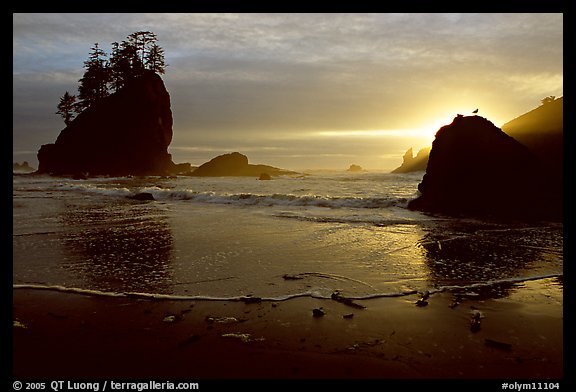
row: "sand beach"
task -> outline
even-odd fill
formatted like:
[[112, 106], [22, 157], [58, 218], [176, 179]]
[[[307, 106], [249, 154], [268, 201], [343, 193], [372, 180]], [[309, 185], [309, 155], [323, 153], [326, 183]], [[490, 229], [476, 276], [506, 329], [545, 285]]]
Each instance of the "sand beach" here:
[[[552, 279], [517, 283], [523, 290], [511, 288], [509, 296], [499, 299], [463, 298], [447, 292], [431, 294], [424, 306], [418, 306], [419, 294], [395, 298], [383, 298], [353, 302], [354, 306], [333, 300], [310, 298], [294, 298], [286, 301], [246, 303], [241, 301], [183, 301], [128, 298], [110, 298], [45, 290], [14, 289], [14, 376], [18, 379], [156, 379], [163, 378], [192, 380], [213, 379], [502, 379], [560, 380], [563, 376], [563, 319], [561, 286]], [[322, 309], [323, 316], [313, 310]]]

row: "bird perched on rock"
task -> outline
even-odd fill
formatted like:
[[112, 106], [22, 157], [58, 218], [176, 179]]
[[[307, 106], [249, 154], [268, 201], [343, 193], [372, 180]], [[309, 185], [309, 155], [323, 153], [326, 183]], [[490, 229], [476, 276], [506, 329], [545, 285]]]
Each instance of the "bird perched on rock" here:
[[476, 110], [473, 111], [471, 112], [475, 114], [478, 113], [478, 109], [474, 109]]

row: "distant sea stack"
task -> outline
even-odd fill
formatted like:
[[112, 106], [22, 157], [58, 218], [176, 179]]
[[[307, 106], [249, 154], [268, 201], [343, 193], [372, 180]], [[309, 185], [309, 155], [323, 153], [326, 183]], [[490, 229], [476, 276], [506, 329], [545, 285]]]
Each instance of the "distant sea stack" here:
[[34, 171], [35, 171], [35, 169], [29, 165], [30, 164], [26, 161], [25, 161], [21, 164], [17, 162], [13, 163], [13, 172], [24, 173], [30, 173]]
[[200, 166], [190, 174], [193, 176], [210, 177], [233, 176], [253, 176], [261, 179], [263, 175], [272, 176], [294, 174], [298, 174], [292, 171], [281, 169], [266, 165], [256, 165], [248, 163], [248, 157], [238, 152], [226, 154], [218, 156]]
[[38, 153], [39, 167], [37, 172], [59, 175], [73, 175], [86, 172], [90, 175], [162, 175], [173, 174], [177, 169], [167, 149], [172, 139], [172, 126], [173, 122], [170, 104], [170, 97], [160, 76], [152, 71], [144, 71], [143, 75], [131, 80], [119, 91], [95, 103], [82, 112], [61, 131], [55, 143], [42, 145]]
[[419, 150], [416, 156], [413, 156], [413, 149], [411, 148], [407, 150], [403, 157], [403, 162], [401, 166], [392, 171], [392, 173], [405, 173], [417, 171], [425, 171], [428, 163], [429, 155], [431, 148], [427, 147]]
[[355, 164], [352, 164], [347, 170], [347, 171], [352, 172], [362, 172], [363, 170], [364, 169], [360, 166]]
[[541, 163], [529, 149], [505, 133], [491, 122], [481, 116], [466, 116], [458, 115], [450, 124], [439, 129], [433, 142], [425, 175], [418, 187], [421, 195], [408, 204], [410, 209], [454, 215], [467, 215], [496, 218], [533, 219], [562, 219], [561, 194], [548, 187], [547, 178]]

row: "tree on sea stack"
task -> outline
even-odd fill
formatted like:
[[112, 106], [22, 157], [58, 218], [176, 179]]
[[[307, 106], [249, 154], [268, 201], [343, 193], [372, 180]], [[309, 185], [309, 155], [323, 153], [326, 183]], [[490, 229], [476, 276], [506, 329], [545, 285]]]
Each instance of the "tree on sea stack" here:
[[55, 114], [60, 114], [63, 118], [66, 125], [69, 125], [74, 117], [77, 110], [77, 100], [75, 95], [71, 95], [67, 90], [64, 95], [60, 99], [58, 106], [57, 105], [58, 110]]
[[155, 72], [160, 74], [164, 74], [166, 65], [164, 59], [164, 53], [163, 49], [156, 44], [151, 45], [151, 46], [146, 59], [146, 64], [147, 68]]
[[110, 70], [105, 59], [106, 59], [107, 55], [101, 48], [100, 50], [98, 43], [95, 43], [94, 47], [91, 48], [92, 51], [89, 56], [88, 60], [83, 63], [86, 70], [82, 78], [79, 80], [78, 95], [80, 101], [79, 105], [81, 109], [85, 109], [101, 99], [109, 95], [108, 84], [110, 81]]
[[[113, 42], [111, 53], [107, 54], [96, 42], [92, 48], [88, 59], [84, 63], [85, 72], [79, 82], [77, 98], [79, 100], [75, 104], [75, 112], [79, 113], [112, 93], [117, 92], [125, 86], [130, 80], [143, 75], [146, 70], [160, 74], [164, 74], [166, 65], [164, 57], [164, 51], [157, 43], [157, 37], [155, 33], [148, 31], [139, 31], [131, 34], [121, 43]], [[62, 110], [59, 103], [57, 113], [62, 115], [67, 126], [72, 119], [72, 110], [64, 106]], [[61, 99], [61, 104], [63, 99], [67, 102], [71, 99], [66, 94]]]
[[42, 145], [38, 152], [38, 172], [56, 175], [75, 176], [81, 174], [84, 178], [89, 175], [177, 175], [182, 168], [174, 163], [167, 149], [172, 139], [172, 126], [173, 122], [169, 94], [159, 74], [164, 74], [165, 65], [163, 51], [157, 44], [156, 35], [150, 32], [140, 31], [130, 35], [124, 42], [112, 44], [112, 53], [108, 56], [97, 43], [92, 47], [88, 60], [84, 62], [85, 73], [80, 80], [77, 97], [67, 92], [60, 98], [57, 114], [61, 115], [66, 125], [54, 143]]

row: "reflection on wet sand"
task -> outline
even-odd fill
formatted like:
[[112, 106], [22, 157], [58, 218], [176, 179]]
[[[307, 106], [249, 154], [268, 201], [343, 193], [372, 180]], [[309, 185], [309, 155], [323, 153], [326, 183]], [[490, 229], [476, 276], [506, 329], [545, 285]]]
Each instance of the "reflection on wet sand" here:
[[161, 210], [154, 208], [152, 204], [136, 202], [123, 202], [115, 204], [75, 206], [66, 210], [61, 216], [62, 224], [69, 228], [62, 234], [64, 247], [70, 257], [66, 268], [97, 289], [141, 292], [146, 291], [161, 293], [171, 292], [172, 279], [171, 255], [173, 244], [172, 232], [167, 218]]
[[[562, 262], [563, 253], [562, 244], [562, 228], [538, 227], [508, 229], [479, 227], [471, 225], [463, 229], [456, 227], [450, 229], [428, 230], [417, 245], [424, 250], [425, 264], [429, 270], [429, 278], [436, 287], [466, 285], [476, 282], [504, 281], [501, 283], [475, 288], [472, 295], [488, 298], [499, 298], [507, 296], [516, 283], [506, 281], [509, 277], [526, 275], [521, 270], [532, 270], [531, 275], [538, 275], [534, 269], [538, 269], [544, 275], [552, 270], [557, 271]], [[545, 268], [550, 266], [550, 271]]]

